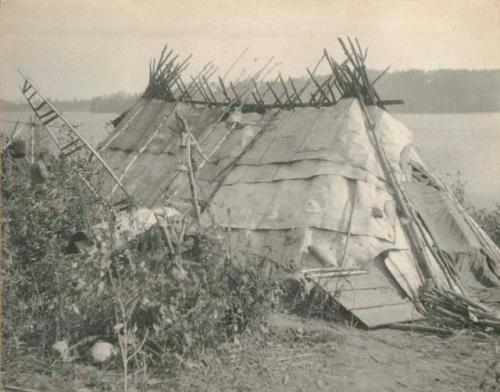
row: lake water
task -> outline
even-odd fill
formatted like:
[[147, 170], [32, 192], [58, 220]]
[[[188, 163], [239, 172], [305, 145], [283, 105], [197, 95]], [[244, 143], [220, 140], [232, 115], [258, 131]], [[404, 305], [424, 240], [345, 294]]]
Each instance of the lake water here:
[[[414, 133], [414, 142], [429, 166], [444, 180], [449, 183], [454, 182], [458, 172], [466, 185], [467, 195], [470, 201], [480, 207], [493, 208], [495, 204], [500, 203], [500, 113], [425, 114], [415, 114], [399, 113], [394, 115]], [[118, 115], [109, 113], [65, 112], [66, 117], [74, 124], [80, 124], [79, 130], [91, 143], [96, 144], [106, 136], [111, 130], [111, 126], [106, 124]], [[28, 120], [31, 113], [7, 113], [0, 114], [2, 119], [17, 120]], [[13, 124], [0, 122], [3, 131], [9, 132]]]
[[451, 183], [455, 181], [458, 171], [461, 175], [462, 180], [466, 181], [466, 188], [468, 199], [479, 207], [491, 208], [500, 203], [500, 113], [421, 114], [407, 114], [394, 114], [403, 123], [413, 132], [415, 144], [428, 165], [446, 182]]

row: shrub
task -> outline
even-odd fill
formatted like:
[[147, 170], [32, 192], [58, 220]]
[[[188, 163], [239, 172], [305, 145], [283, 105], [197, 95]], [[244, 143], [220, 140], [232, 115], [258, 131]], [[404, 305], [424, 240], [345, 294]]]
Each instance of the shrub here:
[[31, 186], [29, 177], [30, 169], [25, 161], [11, 161], [4, 156], [2, 168], [2, 185], [3, 215], [2, 226], [3, 240], [4, 280], [3, 295], [4, 347], [7, 359], [12, 357], [13, 342], [18, 342], [30, 347], [45, 349], [47, 345], [64, 334], [63, 327], [65, 316], [63, 308], [63, 293], [67, 285], [67, 279], [63, 271], [63, 250], [73, 232], [85, 228], [84, 212], [86, 192], [81, 190], [72, 172], [63, 163], [50, 160], [50, 176], [45, 184]]
[[[125, 355], [125, 371], [133, 358], [137, 365], [151, 364], [160, 369], [174, 369], [180, 362], [197, 357], [200, 353], [234, 335], [249, 331], [272, 306], [276, 285], [256, 265], [232, 262], [222, 250], [221, 245], [210, 232], [187, 230], [190, 234], [169, 244], [164, 228], [155, 226], [120, 250], [113, 249], [113, 230], [103, 230], [104, 235], [89, 254], [68, 255], [64, 251], [73, 232], [89, 230], [88, 218], [92, 198], [79, 184], [78, 179], [65, 164], [54, 160], [49, 163], [50, 176], [43, 185], [31, 186], [27, 179], [29, 167], [4, 161], [3, 172], [3, 232], [8, 234], [4, 240], [4, 357], [11, 361], [30, 350], [43, 354], [57, 340], [64, 338], [73, 344], [92, 335], [112, 342], [120, 346]], [[111, 219], [106, 227], [114, 227]]]
[[80, 297], [93, 298], [94, 303], [111, 297], [115, 314], [114, 326], [108, 323], [107, 329], [103, 326], [102, 333], [108, 332], [108, 339], [112, 337], [109, 333], [113, 328], [119, 339], [126, 336], [130, 353], [139, 349], [148, 362], [161, 369], [173, 369], [178, 362], [195, 358], [206, 349], [215, 346], [235, 334], [244, 333], [259, 323], [271, 307], [275, 285], [262, 271], [259, 266], [233, 263], [220, 253], [217, 241], [205, 233], [195, 233], [185, 240], [182, 247], [183, 261], [179, 262], [168, 249], [160, 227], [154, 227], [148, 233], [128, 244], [126, 249], [112, 253], [106, 263], [100, 256], [79, 261], [75, 277], [75, 286], [79, 288], [73, 293], [75, 300]]

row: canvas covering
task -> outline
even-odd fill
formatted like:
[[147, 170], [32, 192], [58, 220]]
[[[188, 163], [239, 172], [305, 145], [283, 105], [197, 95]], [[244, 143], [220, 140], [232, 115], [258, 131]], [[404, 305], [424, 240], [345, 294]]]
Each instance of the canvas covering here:
[[[292, 270], [322, 266], [310, 250], [312, 246], [323, 254], [331, 266], [355, 266], [372, 270], [371, 265], [377, 257], [382, 261], [376, 269], [390, 282], [384, 290], [387, 301], [383, 306], [397, 306], [400, 318], [416, 319], [420, 317], [402, 295], [414, 298], [423, 281], [397, 211], [393, 193], [386, 181], [360, 106], [356, 99], [343, 99], [333, 106], [297, 108], [293, 111], [269, 110], [263, 114], [234, 112], [226, 118], [221, 117], [222, 109], [215, 107], [141, 99], [123, 117], [115, 130], [101, 146], [101, 153], [140, 206], [154, 208], [169, 205], [181, 211], [191, 208], [191, 196], [184, 157], [174, 112], [183, 116], [205, 157], [195, 151], [193, 161], [196, 171], [199, 204], [203, 207], [202, 224], [224, 230], [230, 228], [229, 238], [233, 254], [238, 257], [252, 256], [272, 260]], [[412, 144], [412, 134], [406, 127], [381, 108], [369, 107], [369, 112], [376, 125], [374, 131], [382, 144], [390, 166], [397, 180], [405, 184], [404, 188], [428, 229], [427, 238], [435, 238], [440, 249], [455, 254], [488, 249], [489, 260], [499, 263], [495, 258], [500, 252], [468, 215], [458, 209], [442, 187], [419, 183], [412, 176], [412, 164], [424, 166]], [[458, 270], [469, 271], [468, 276], [477, 279], [477, 271], [487, 264], [479, 258], [468, 264], [462, 259], [455, 258]], [[425, 248], [430, 267], [436, 280], [447, 285], [447, 279], [429, 248]], [[377, 324], [386, 321], [371, 310], [356, 307], [356, 312]], [[374, 302], [360, 294], [362, 301]], [[108, 192], [114, 187], [108, 184]]]

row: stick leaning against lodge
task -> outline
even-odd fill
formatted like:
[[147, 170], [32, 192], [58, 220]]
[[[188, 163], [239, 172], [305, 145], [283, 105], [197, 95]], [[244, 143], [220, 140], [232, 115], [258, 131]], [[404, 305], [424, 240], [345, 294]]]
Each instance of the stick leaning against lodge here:
[[181, 131], [181, 138], [184, 139], [185, 137], [186, 149], [186, 161], [188, 172], [189, 183], [191, 194], [191, 199], [196, 220], [198, 225], [202, 224], [201, 223], [201, 214], [199, 205], [198, 200], [197, 190], [193, 168], [192, 164], [191, 149], [191, 140], [192, 136], [190, 128], [187, 124], [184, 118], [176, 112], [175, 113], [176, 118]]
[[[407, 222], [402, 225], [408, 231], [407, 236], [417, 257], [417, 265], [424, 280], [434, 279], [434, 275], [427, 261], [427, 256], [424, 252], [426, 239], [421, 227], [419, 227], [419, 221], [408, 202], [408, 199], [395, 176], [389, 163], [383, 147], [375, 130], [375, 123], [371, 118], [365, 105], [364, 99], [361, 95], [357, 79], [347, 66], [345, 69], [351, 79], [355, 93], [360, 104], [367, 123], [367, 128], [371, 137], [380, 162], [390, 186], [395, 192], [394, 196], [397, 203]], [[447, 270], [446, 265], [442, 265], [446, 277], [450, 286], [463, 291], [458, 283], [450, 273], [446, 274]], [[435, 258], [438, 263], [445, 264], [444, 260], [440, 260], [440, 256], [433, 252], [432, 244], [427, 244], [427, 246]], [[356, 67], [357, 63], [348, 52], [346, 46], [342, 45], [353, 66]], [[370, 98], [374, 97], [373, 93], [369, 94]], [[362, 80], [366, 82], [367, 78], [362, 77]], [[365, 72], [362, 68], [360, 73]], [[342, 43], [342, 39], [338, 40]], [[355, 52], [352, 56], [356, 56]], [[370, 87], [365, 88], [370, 89]]]

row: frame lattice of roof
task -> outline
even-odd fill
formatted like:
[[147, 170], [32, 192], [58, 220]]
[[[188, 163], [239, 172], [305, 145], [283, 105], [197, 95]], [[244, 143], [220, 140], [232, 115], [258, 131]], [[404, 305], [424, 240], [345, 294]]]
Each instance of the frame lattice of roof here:
[[[181, 60], [179, 55], [165, 45], [158, 59], [152, 59], [149, 68], [149, 82], [142, 97], [149, 99], [161, 99], [167, 101], [178, 101], [195, 104], [203, 104], [211, 106], [219, 106], [240, 107], [243, 112], [250, 111], [263, 112], [269, 109], [278, 108], [284, 110], [293, 110], [300, 107], [318, 107], [335, 105], [340, 99], [354, 97], [363, 101], [365, 105], [375, 105], [384, 109], [386, 105], [405, 103], [401, 100], [382, 100], [375, 88], [375, 84], [391, 68], [388, 67], [371, 81], [368, 75], [366, 65], [368, 49], [362, 50], [357, 38], [338, 39], [346, 57], [344, 61], [338, 62], [324, 49], [322, 55], [312, 71], [306, 67], [308, 77], [301, 87], [290, 77], [284, 78], [281, 73], [272, 81], [265, 79], [273, 68], [273, 57], [254, 74], [241, 81], [241, 77], [233, 81], [225, 81], [228, 71], [223, 76], [213, 77], [219, 69], [211, 62], [207, 63], [197, 74], [186, 77], [192, 54]], [[326, 61], [330, 71], [326, 77], [319, 78], [315, 74], [319, 66]], [[241, 59], [241, 55], [232, 63], [231, 68]]]

